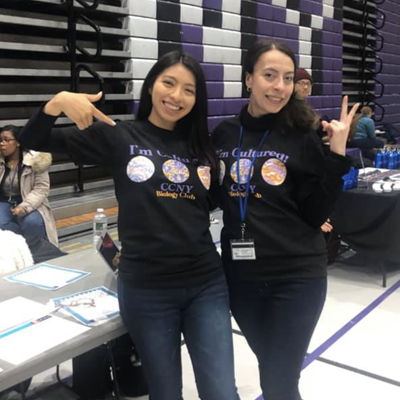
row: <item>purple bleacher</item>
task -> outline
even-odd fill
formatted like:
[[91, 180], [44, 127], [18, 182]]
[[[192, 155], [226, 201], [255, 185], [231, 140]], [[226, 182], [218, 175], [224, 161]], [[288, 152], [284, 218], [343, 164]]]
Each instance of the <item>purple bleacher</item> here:
[[268, 10], [267, 16], [271, 17], [271, 8], [272, 8], [272, 20], [279, 22], [285, 23], [286, 25], [286, 9], [279, 7], [275, 7], [274, 6], [270, 7], [266, 7]]
[[203, 70], [205, 77], [207, 81], [223, 81], [224, 79], [224, 67], [222, 64], [218, 64], [202, 63], [201, 66]]
[[303, 1], [299, 1], [299, 11], [310, 14], [312, 13], [312, 6], [310, 1], [306, 0], [301, 0]]
[[265, 20], [259, 20], [257, 24], [257, 33], [263, 35], [267, 36], [271, 36], [273, 32], [273, 22]]
[[203, 40], [203, 31], [201, 26], [182, 24], [181, 25], [181, 41], [184, 43], [193, 43], [202, 44]]
[[247, 102], [247, 99], [210, 99], [208, 102], [209, 116], [215, 116], [234, 115], [238, 114], [242, 108]]
[[185, 43], [182, 43], [182, 47], [183, 51], [188, 53], [192, 55], [194, 57], [200, 62], [203, 61], [204, 57], [204, 49], [202, 45], [198, 45]]
[[210, 99], [209, 101], [208, 99], [208, 110], [209, 116], [217, 116], [224, 115], [224, 104], [227, 100], [214, 99]]
[[297, 43], [297, 49], [298, 47], [298, 43], [299, 27], [295, 25], [289, 25], [288, 23], [287, 28], [287, 38], [290, 39], [296, 39]]
[[322, 3], [311, 2], [311, 12], [313, 15], [322, 16], [323, 14], [323, 7]]
[[321, 108], [322, 108], [322, 97], [320, 96], [312, 96], [307, 99], [307, 100], [312, 107], [316, 109]]
[[223, 98], [224, 94], [224, 86], [223, 82], [207, 82], [207, 88], [208, 96], [210, 99], [215, 98]]
[[287, 26], [289, 26], [285, 23], [276, 23], [273, 27], [273, 36], [279, 38], [286, 38], [287, 36]]
[[221, 10], [222, 8], [222, 0], [203, 0], [203, 6], [204, 8], [208, 8], [216, 10]]

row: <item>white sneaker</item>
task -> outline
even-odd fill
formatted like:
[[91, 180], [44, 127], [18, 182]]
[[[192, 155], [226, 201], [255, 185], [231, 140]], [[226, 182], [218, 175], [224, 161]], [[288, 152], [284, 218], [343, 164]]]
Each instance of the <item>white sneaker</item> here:
[[211, 225], [212, 224], [218, 224], [219, 222], [219, 220], [211, 216], [210, 217], [209, 221]]

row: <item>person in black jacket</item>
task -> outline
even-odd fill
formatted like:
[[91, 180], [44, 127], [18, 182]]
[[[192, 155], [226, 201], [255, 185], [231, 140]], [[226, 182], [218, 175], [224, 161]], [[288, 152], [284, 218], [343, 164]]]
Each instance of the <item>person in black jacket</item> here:
[[345, 156], [346, 143], [351, 121], [358, 106], [347, 112], [347, 97], [344, 98], [340, 120], [322, 122], [325, 132], [330, 136], [330, 153], [324, 157], [320, 140], [314, 131], [320, 120], [305, 101], [295, 99], [294, 90], [295, 56], [287, 46], [277, 41], [258, 41], [248, 52], [243, 71], [243, 82], [250, 94], [249, 104], [235, 117], [224, 121], [214, 130], [213, 137], [220, 160], [220, 206], [223, 211], [224, 226], [221, 235], [222, 256], [228, 280], [232, 313], [258, 360], [262, 392], [265, 400], [301, 400], [298, 383], [305, 354], [325, 300], [327, 281], [325, 242], [320, 227], [327, 220], [342, 189], [342, 175], [347, 172], [351, 164]]
[[[60, 92], [31, 118], [20, 134], [19, 140], [32, 148], [68, 153], [77, 163], [108, 166], [113, 176], [116, 195], [119, 205], [118, 228], [122, 248], [118, 266], [118, 292], [121, 314], [141, 358], [152, 400], [182, 400], [181, 336], [182, 332], [192, 360], [199, 396], [204, 400], [239, 400], [234, 378], [232, 335], [227, 285], [220, 258], [209, 231], [209, 213], [213, 204], [210, 192], [210, 186], [218, 161], [207, 131], [207, 97], [205, 79], [200, 66], [193, 57], [176, 51], [164, 55], [151, 69], [143, 84], [139, 111], [135, 121], [122, 121], [117, 124], [92, 105], [102, 96]], [[63, 111], [78, 127], [53, 129], [54, 122]], [[104, 122], [93, 123], [94, 117]]]

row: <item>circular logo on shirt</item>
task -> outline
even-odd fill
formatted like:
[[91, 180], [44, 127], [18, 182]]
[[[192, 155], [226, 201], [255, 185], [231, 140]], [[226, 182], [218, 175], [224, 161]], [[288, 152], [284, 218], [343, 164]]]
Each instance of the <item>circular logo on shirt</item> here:
[[130, 160], [127, 166], [127, 174], [130, 180], [137, 182], [144, 182], [151, 178], [155, 171], [155, 166], [151, 160], [143, 156], [136, 156]]
[[164, 175], [166, 176], [169, 181], [176, 183], [182, 183], [186, 181], [189, 177], [190, 175], [189, 171], [185, 164], [182, 163], [176, 160], [169, 160], [164, 163], [162, 168], [163, 170]]
[[221, 160], [219, 162], [220, 169], [219, 176], [219, 184], [222, 186], [226, 171], [226, 167], [225, 163]]
[[269, 184], [275, 186], [281, 185], [285, 181], [287, 174], [287, 169], [285, 164], [281, 161], [275, 158], [273, 158], [268, 160], [263, 164], [261, 173], [264, 180]]
[[200, 180], [205, 188], [208, 190], [210, 189], [211, 181], [211, 170], [209, 166], [200, 166], [197, 168], [197, 172]]
[[[251, 165], [251, 161], [248, 159], [241, 159], [239, 165], [240, 182], [238, 182], [237, 171], [237, 162], [234, 163], [231, 168], [230, 172], [231, 176], [235, 183], [244, 184], [246, 184], [248, 178]], [[253, 176], [254, 168], [254, 166], [251, 171], [250, 178]]]

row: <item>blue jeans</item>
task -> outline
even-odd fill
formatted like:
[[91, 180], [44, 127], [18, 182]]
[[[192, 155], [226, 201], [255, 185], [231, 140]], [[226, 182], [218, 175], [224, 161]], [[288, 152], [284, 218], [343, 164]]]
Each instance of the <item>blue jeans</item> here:
[[235, 281], [229, 283], [230, 299], [232, 313], [236, 320], [249, 345], [257, 357], [259, 365], [260, 381], [264, 400], [301, 400], [298, 385], [303, 361], [314, 330], [322, 310], [326, 295], [327, 285], [326, 277], [316, 279], [304, 279], [251, 282]]
[[181, 332], [183, 333], [193, 366], [199, 397], [203, 400], [239, 400], [234, 377], [233, 343], [227, 286], [225, 278], [220, 278], [214, 281], [192, 287], [157, 289], [142, 289], [131, 287], [128, 283], [118, 280], [118, 292], [121, 315], [140, 356], [149, 388], [150, 400], [182, 400]]
[[43, 219], [40, 213], [35, 210], [23, 217], [15, 216], [11, 213], [11, 204], [7, 202], [0, 202], [0, 229], [4, 230], [8, 230], [13, 232], [17, 234], [23, 235], [25, 238], [30, 237], [35, 237], [46, 238], [46, 233]]

